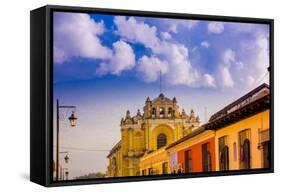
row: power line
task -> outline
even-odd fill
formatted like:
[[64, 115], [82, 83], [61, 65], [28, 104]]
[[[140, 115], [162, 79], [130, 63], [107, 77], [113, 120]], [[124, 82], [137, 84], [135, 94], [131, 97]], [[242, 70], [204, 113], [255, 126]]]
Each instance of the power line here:
[[258, 86], [267, 76], [268, 74], [269, 76], [269, 72], [267, 70], [266, 72], [261, 78], [256, 81], [255, 86]]
[[65, 147], [63, 146], [59, 148], [67, 150], [79, 151], [92, 152], [108, 152], [111, 150], [105, 149], [96, 149], [82, 148], [69, 147]]

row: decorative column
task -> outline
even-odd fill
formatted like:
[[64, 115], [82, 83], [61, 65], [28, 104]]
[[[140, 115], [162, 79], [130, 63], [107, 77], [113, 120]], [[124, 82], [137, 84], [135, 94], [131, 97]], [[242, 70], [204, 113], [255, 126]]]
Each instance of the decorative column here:
[[134, 176], [134, 159], [133, 144], [133, 128], [128, 128], [129, 140], [129, 144], [128, 159], [129, 163], [128, 161], [129, 176]]

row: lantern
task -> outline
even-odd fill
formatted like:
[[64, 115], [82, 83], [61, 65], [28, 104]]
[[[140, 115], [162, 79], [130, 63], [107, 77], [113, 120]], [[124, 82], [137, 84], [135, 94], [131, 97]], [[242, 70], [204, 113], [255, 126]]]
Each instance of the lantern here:
[[76, 118], [73, 111], [71, 115], [69, 118], [68, 118], [70, 122], [70, 125], [73, 127], [75, 127], [77, 122], [77, 116]]

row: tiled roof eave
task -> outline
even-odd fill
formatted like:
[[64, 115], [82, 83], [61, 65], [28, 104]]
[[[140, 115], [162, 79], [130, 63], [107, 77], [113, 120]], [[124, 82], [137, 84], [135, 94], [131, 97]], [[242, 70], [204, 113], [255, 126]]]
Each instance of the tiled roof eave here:
[[165, 148], [167, 149], [171, 148], [185, 141], [198, 135], [206, 130], [204, 127], [201, 127], [195, 131], [191, 133], [190, 133], [184, 137], [179, 140], [174, 142], [175, 143], [172, 143], [168, 146]]
[[112, 148], [107, 156], [108, 159], [113, 153], [114, 153], [121, 147], [121, 140]]
[[225, 126], [232, 124], [239, 121], [263, 111], [270, 108], [270, 97], [271, 96], [267, 95], [263, 97], [238, 109], [217, 119], [208, 123], [204, 125], [203, 126], [208, 130], [217, 130], [224, 127]]
[[252, 95], [265, 88], [268, 88], [269, 90], [269, 85], [268, 85], [264, 83], [263, 84], [259, 86], [245, 95], [228, 105], [219, 111], [214, 114], [210, 117], [210, 121], [215, 120], [217, 117], [218, 116], [234, 106], [238, 104], [248, 98], [252, 96]]

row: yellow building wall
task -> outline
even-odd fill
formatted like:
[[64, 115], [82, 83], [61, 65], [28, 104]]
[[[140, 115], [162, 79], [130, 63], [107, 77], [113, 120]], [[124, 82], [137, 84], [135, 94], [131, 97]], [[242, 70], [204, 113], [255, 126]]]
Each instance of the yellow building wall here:
[[[110, 177], [117, 177], [122, 175], [122, 152], [120, 147], [119, 149], [115, 151], [109, 159], [109, 163], [107, 171], [107, 176]], [[116, 163], [112, 162], [114, 161], [113, 159], [117, 160], [116, 161]]]
[[[146, 126], [143, 130], [139, 125], [131, 126], [124, 126], [121, 130], [121, 149], [114, 153], [110, 159], [114, 156], [118, 159], [117, 163], [118, 167], [117, 173], [111, 173], [108, 170], [108, 176], [133, 176], [141, 174], [142, 166], [147, 168], [150, 166], [151, 162], [157, 171], [162, 174], [162, 162], [168, 162], [168, 157], [167, 152], [162, 152], [164, 147], [157, 149], [157, 138], [159, 134], [165, 134], [167, 137], [167, 141], [166, 146], [180, 139], [184, 136], [184, 132], [191, 132], [184, 129], [184, 123], [180, 121], [175, 122], [167, 119], [154, 119], [146, 122]], [[198, 122], [193, 122], [194, 128], [198, 128], [199, 124]], [[108, 168], [112, 167], [110, 160]], [[159, 154], [160, 151], [161, 156], [155, 156], [155, 154]], [[190, 130], [191, 124], [190, 127], [186, 127], [186, 129]], [[143, 163], [143, 158], [147, 160]], [[167, 169], [170, 171], [170, 168]]]
[[169, 160], [168, 152], [164, 149], [166, 148], [162, 148], [156, 151], [146, 155], [140, 159], [140, 172], [141, 174], [142, 170], [146, 170], [147, 176], [148, 174], [148, 169], [151, 168], [153, 169], [153, 174], [163, 174], [162, 169], [162, 164], [164, 163], [168, 163], [168, 173], [170, 173]]
[[117, 158], [117, 174], [115, 175], [120, 176], [122, 175], [122, 154], [120, 148], [117, 152], [116, 157], [117, 155], [116, 160]]
[[157, 138], [159, 134], [165, 134], [167, 137], [167, 145], [175, 141], [175, 137], [176, 133], [175, 133], [177, 129], [176, 128], [174, 129], [171, 127], [163, 123], [159, 125], [150, 131], [151, 135], [149, 140], [151, 148], [149, 149], [153, 150], [157, 150]]
[[121, 135], [122, 141], [121, 148], [123, 159], [121, 156], [122, 166], [122, 172], [119, 176], [131, 176], [138, 175], [139, 173], [139, 168], [138, 163], [139, 165], [139, 159], [135, 157], [143, 154], [145, 147], [145, 137], [144, 131], [140, 128], [129, 128], [127, 129], [122, 129]]
[[[179, 139], [183, 137], [183, 133], [182, 124], [173, 124], [171, 125], [169, 121], [165, 122], [161, 121], [163, 122], [156, 124], [158, 125], [149, 129], [151, 130], [147, 130], [148, 139], [147, 139], [149, 150], [150, 152], [144, 155], [140, 160], [139, 167], [140, 172], [141, 174], [142, 170], [146, 170], [147, 175], [149, 170], [147, 169], [152, 168], [154, 172], [154, 174], [163, 174], [162, 171], [162, 164], [166, 162], [168, 163], [168, 173], [170, 173], [169, 161], [169, 157], [167, 152], [165, 149], [165, 147]], [[166, 146], [159, 149], [157, 149], [157, 136], [160, 134], [165, 134], [167, 137], [167, 141]]]
[[170, 153], [179, 152], [177, 151], [183, 150], [197, 144], [209, 139], [215, 136], [215, 131], [209, 130], [207, 130], [181, 143], [176, 145], [171, 148], [170, 147], [167, 151]]
[[[269, 110], [267, 110], [262, 112], [240, 121], [230, 125], [222, 128], [216, 131], [215, 136], [216, 163], [216, 169], [219, 170], [219, 149], [218, 140], [220, 137], [227, 136], [227, 144], [229, 147], [229, 170], [235, 170], [239, 169], [239, 132], [249, 128], [250, 132], [250, 149], [251, 169], [262, 168], [263, 164], [262, 155], [262, 151], [258, 147], [260, 143], [259, 138], [259, 131], [269, 129], [270, 125], [269, 126], [270, 118]], [[234, 157], [234, 149], [233, 145], [236, 141], [236, 151], [237, 157], [235, 161]]]

